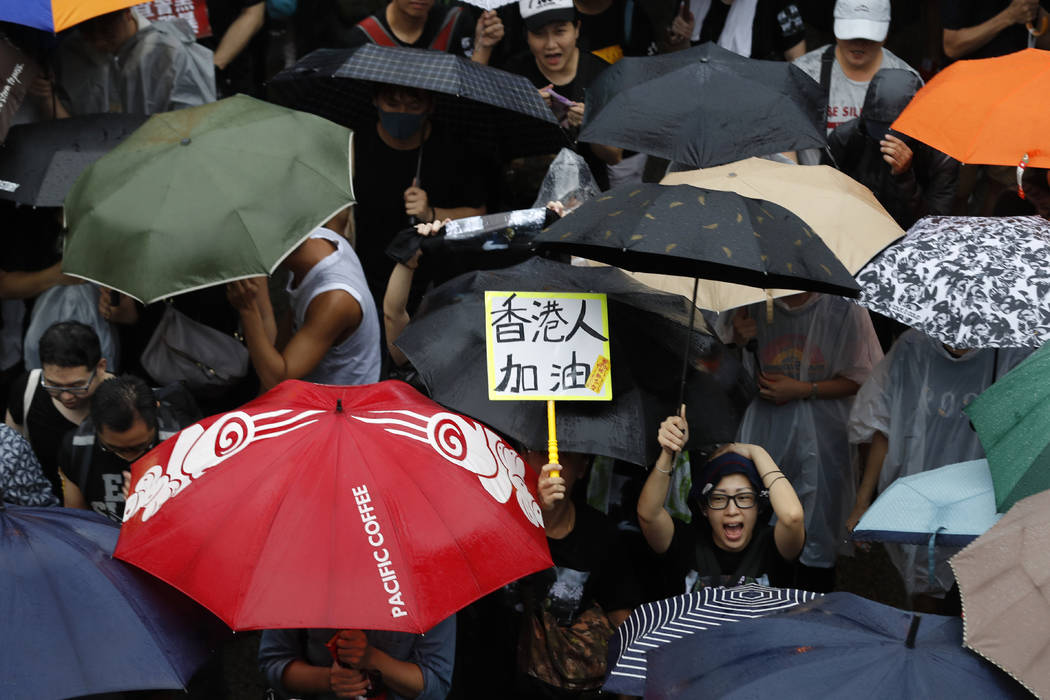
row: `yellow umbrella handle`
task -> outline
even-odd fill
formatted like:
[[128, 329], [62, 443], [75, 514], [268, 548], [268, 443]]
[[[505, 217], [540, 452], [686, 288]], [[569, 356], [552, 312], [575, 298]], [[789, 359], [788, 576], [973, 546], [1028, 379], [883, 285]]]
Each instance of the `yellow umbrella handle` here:
[[[556, 429], [555, 400], [547, 400], [548, 439], [548, 463], [553, 464], [559, 464]], [[553, 470], [549, 473], [551, 478], [556, 478], [560, 476], [560, 470]]]

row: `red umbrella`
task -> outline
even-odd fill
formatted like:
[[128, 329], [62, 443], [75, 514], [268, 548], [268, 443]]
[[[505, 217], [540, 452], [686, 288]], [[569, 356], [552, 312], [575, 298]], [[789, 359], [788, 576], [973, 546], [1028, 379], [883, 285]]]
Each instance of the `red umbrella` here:
[[399, 381], [356, 387], [325, 386], [289, 380], [237, 410], [206, 419], [170, 438], [134, 464], [131, 491], [115, 556], [159, 577], [198, 601], [236, 630], [275, 628], [364, 628], [422, 633], [469, 603], [511, 581], [552, 565], [531, 475], [523, 461], [503, 439], [475, 420], [449, 412]]

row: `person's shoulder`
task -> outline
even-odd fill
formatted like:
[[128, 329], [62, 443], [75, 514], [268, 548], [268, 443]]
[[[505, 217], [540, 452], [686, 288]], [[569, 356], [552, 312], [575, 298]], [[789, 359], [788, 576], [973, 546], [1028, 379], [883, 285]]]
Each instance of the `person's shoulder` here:
[[807, 52], [793, 61], [791, 63], [799, 68], [815, 79], [819, 78], [822, 57], [827, 48], [832, 45], [828, 44]]
[[908, 70], [915, 75], [921, 77], [918, 71], [905, 61], [883, 46], [883, 62], [880, 68], [887, 68]]

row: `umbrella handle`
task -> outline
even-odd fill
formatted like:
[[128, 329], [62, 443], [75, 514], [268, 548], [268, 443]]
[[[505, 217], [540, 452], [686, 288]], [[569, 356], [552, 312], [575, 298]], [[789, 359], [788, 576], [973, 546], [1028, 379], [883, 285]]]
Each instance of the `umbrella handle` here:
[[[548, 437], [548, 463], [553, 464], [559, 464], [557, 436], [556, 429], [555, 400], [547, 400], [547, 407]], [[558, 478], [560, 475], [560, 470], [553, 470], [549, 473], [551, 478]]]

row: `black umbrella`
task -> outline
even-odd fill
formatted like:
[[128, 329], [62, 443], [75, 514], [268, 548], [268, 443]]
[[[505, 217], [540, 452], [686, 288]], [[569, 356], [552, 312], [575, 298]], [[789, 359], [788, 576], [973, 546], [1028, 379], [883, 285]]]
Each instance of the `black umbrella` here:
[[146, 116], [125, 114], [99, 114], [58, 120], [52, 120], [13, 127], [0, 150], [0, 180], [7, 185], [0, 185], [0, 197], [20, 204], [45, 207], [61, 207], [67, 194], [80, 174], [90, 165], [112, 149], [146, 120]]
[[[546, 401], [489, 401], [487, 388], [484, 294], [486, 290], [519, 291], [600, 292], [607, 293], [612, 365], [612, 401], [567, 401], [558, 404], [558, 438], [560, 450], [603, 455], [639, 465], [650, 465], [659, 448], [654, 437], [658, 426], [673, 405], [679, 387], [675, 371], [688, 336], [690, 305], [684, 297], [654, 291], [612, 268], [580, 268], [536, 257], [518, 265], [500, 270], [471, 272], [433, 289], [424, 299], [419, 312], [396, 342], [418, 371], [434, 399], [450, 408], [473, 417], [535, 450], [547, 446]], [[735, 434], [739, 411], [726, 394], [736, 375], [734, 362], [716, 338], [696, 331], [689, 338], [693, 353], [712, 373], [695, 372], [691, 382], [689, 417], [693, 430], [691, 440], [696, 444], [728, 441]]]
[[540, 250], [570, 253], [634, 271], [676, 275], [737, 283], [754, 287], [807, 290], [855, 297], [860, 289], [852, 276], [818, 235], [803, 220], [778, 204], [724, 191], [702, 189], [688, 185], [641, 184], [621, 186], [587, 202], [534, 238], [534, 247]]
[[587, 90], [585, 115], [579, 141], [623, 147], [701, 168], [784, 151], [826, 146], [824, 122], [826, 99], [819, 85], [791, 63], [743, 58], [712, 43], [692, 49], [656, 57], [624, 58], [603, 72]]
[[[25, 56], [14, 44], [0, 34], [0, 144], [4, 141], [14, 117], [25, 97], [29, 86], [36, 78], [39, 73], [39, 67]], [[5, 188], [0, 183], [0, 192]]]
[[451, 133], [484, 144], [499, 143], [505, 157], [553, 153], [568, 145], [567, 137], [529, 79], [443, 52], [367, 44], [351, 49], [317, 49], [270, 81], [271, 96], [280, 104], [313, 113], [356, 130], [374, 127], [377, 116], [373, 101], [374, 83], [387, 83], [423, 89], [437, 93], [437, 101], [432, 120], [446, 125]]

